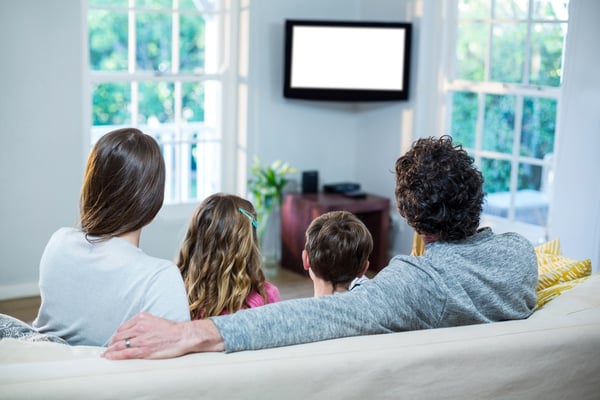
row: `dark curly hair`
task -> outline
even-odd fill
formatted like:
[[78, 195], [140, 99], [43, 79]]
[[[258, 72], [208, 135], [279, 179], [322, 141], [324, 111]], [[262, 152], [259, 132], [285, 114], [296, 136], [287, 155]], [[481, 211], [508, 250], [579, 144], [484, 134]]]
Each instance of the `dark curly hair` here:
[[451, 136], [443, 136], [439, 138], [431, 137], [417, 140], [409, 151], [398, 159], [395, 164], [396, 180], [395, 194], [400, 214], [406, 219], [408, 224], [420, 234], [431, 235], [444, 242], [461, 240], [475, 233], [479, 225], [484, 195], [482, 174], [475, 166], [473, 160], [460, 145], [453, 145]]

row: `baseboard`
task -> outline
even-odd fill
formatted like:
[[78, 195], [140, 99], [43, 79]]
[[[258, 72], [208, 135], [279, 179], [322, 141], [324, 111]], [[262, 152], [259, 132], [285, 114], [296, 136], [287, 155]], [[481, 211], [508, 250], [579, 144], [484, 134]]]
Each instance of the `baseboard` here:
[[37, 282], [30, 283], [19, 284], [9, 285], [0, 285], [0, 300], [6, 300], [26, 297], [39, 296], [39, 287]]

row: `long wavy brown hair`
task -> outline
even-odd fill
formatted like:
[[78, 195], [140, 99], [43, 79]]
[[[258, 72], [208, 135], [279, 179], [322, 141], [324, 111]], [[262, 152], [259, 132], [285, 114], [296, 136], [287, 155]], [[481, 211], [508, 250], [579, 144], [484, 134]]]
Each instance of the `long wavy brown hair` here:
[[256, 231], [256, 211], [250, 202], [238, 196], [221, 193], [217, 193], [206, 198], [194, 213], [176, 262], [182, 274], [187, 290], [191, 319], [205, 318], [226, 313], [232, 313], [247, 307], [246, 299], [252, 291], [259, 293], [266, 303], [267, 297], [264, 287], [265, 277], [261, 268], [261, 260]]

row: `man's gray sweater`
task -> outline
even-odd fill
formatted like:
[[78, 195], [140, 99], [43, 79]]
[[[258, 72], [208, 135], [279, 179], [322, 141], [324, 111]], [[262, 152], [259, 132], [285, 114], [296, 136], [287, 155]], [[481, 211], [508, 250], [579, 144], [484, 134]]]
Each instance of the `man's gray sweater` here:
[[428, 244], [423, 256], [397, 256], [372, 279], [349, 292], [322, 297], [290, 300], [238, 312], [231, 315], [210, 318], [216, 325], [224, 341], [227, 352], [284, 346], [344, 337], [463, 325], [525, 318], [530, 315], [536, 303], [537, 263], [533, 246], [523, 237], [514, 233], [495, 235], [487, 228], [464, 240], [450, 243], [440, 242]]

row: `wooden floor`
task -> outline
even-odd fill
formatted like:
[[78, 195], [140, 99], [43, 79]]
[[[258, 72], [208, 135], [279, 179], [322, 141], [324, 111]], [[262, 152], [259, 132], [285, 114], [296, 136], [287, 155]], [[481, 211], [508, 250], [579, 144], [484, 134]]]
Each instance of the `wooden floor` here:
[[[275, 276], [268, 278], [279, 289], [282, 300], [306, 297], [313, 297], [313, 285], [308, 275], [303, 275], [284, 269], [280, 269]], [[0, 301], [0, 313], [10, 315], [22, 321], [30, 323], [36, 318], [40, 304], [40, 300], [39, 296], [30, 297]]]
[[9, 315], [26, 322], [31, 323], [35, 319], [40, 303], [40, 296], [32, 296], [34, 297], [29, 297], [7, 300], [0, 301], [0, 313]]
[[282, 300], [307, 297], [312, 297], [314, 293], [312, 280], [309, 278], [308, 273], [302, 275], [287, 269], [282, 268], [278, 270], [277, 275], [267, 279], [270, 281], [279, 289]]

